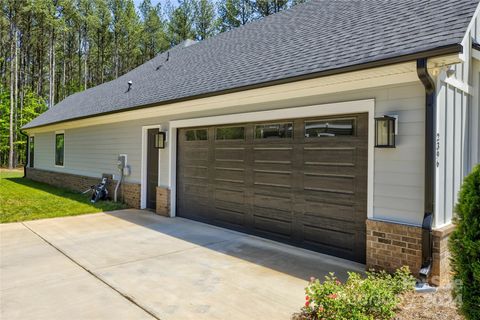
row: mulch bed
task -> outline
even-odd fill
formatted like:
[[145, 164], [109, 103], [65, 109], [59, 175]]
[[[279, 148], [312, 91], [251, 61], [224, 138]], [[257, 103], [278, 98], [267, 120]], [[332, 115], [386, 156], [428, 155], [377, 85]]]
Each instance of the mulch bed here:
[[[403, 294], [394, 320], [464, 320], [464, 317], [458, 314], [456, 306], [451, 294], [451, 288], [446, 286], [437, 289], [437, 291], [432, 293], [420, 293], [410, 292]], [[292, 320], [303, 320], [308, 319], [300, 313], [297, 313], [292, 316]]]
[[465, 318], [458, 314], [455, 303], [452, 297], [450, 287], [442, 287], [437, 289], [437, 291], [433, 293], [420, 293], [410, 292], [403, 295], [395, 320], [409, 320], [413, 319], [424, 320], [428, 319], [443, 320], [462, 320]]

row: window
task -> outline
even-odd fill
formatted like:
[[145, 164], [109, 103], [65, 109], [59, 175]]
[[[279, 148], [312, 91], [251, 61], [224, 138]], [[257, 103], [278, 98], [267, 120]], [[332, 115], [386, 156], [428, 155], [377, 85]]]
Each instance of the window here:
[[30, 137], [29, 138], [29, 160], [28, 158], [29, 167], [33, 168], [34, 166], [34, 137], [32, 136]]
[[64, 164], [64, 134], [62, 133], [58, 134], [56, 134], [55, 145], [55, 165], [59, 166], [63, 166]]
[[187, 141], [197, 141], [208, 140], [208, 134], [207, 129], [193, 129], [191, 130], [187, 130], [185, 134], [186, 140]]
[[286, 138], [293, 138], [293, 123], [272, 123], [270, 124], [263, 124], [255, 126], [255, 139], [265, 139]]
[[245, 138], [245, 128], [243, 127], [219, 127], [221, 128], [216, 128], [216, 140], [244, 140]]
[[354, 119], [329, 119], [325, 120], [305, 121], [305, 138], [320, 137], [348, 136], [354, 135]]

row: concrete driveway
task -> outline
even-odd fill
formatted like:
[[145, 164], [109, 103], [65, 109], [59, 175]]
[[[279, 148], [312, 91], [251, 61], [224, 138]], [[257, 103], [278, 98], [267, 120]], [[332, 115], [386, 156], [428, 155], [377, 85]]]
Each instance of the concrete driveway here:
[[180, 218], [164, 218], [145, 211], [124, 210], [114, 212], [0, 225], [0, 319], [287, 319], [304, 304], [304, 289], [310, 276], [322, 277], [333, 270], [341, 277], [345, 277], [347, 270], [362, 271], [364, 266], [358, 264], [224, 229]]

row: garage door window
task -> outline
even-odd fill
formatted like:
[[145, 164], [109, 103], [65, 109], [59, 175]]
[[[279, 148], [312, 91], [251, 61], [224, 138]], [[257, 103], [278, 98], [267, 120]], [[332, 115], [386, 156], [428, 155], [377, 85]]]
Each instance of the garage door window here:
[[208, 140], [208, 133], [207, 129], [195, 129], [191, 130], [187, 130], [185, 134], [186, 141], [199, 141]]
[[293, 138], [293, 123], [271, 123], [269, 124], [260, 124], [255, 126], [255, 139], [265, 139], [288, 138]]
[[219, 127], [221, 128], [216, 128], [216, 140], [244, 140], [245, 138], [245, 127]]
[[354, 119], [329, 119], [325, 120], [305, 121], [305, 138], [325, 137], [346, 136], [353, 136], [355, 128], [355, 123]]

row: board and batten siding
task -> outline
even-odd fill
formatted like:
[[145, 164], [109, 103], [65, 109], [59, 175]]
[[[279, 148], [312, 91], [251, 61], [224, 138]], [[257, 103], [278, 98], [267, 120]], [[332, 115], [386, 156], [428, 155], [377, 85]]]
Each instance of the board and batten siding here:
[[442, 69], [437, 78], [437, 123], [436, 177], [435, 226], [439, 227], [451, 223], [460, 189], [464, 178], [480, 160], [480, 153], [479, 138], [480, 128], [479, 83], [480, 73], [478, 60], [472, 58], [472, 41], [480, 39], [480, 20], [477, 16], [473, 21], [470, 29], [464, 41], [463, 62], [450, 67], [451, 74], [447, 76], [447, 69]]
[[[423, 85], [419, 81], [410, 83], [344, 92], [340, 94], [328, 94], [281, 100], [274, 103], [262, 103], [202, 112], [179, 113], [168, 118], [162, 117], [128, 121], [65, 130], [65, 167], [61, 168], [54, 165], [54, 132], [35, 133], [36, 145], [35, 168], [98, 177], [103, 173], [116, 173], [116, 161], [119, 153], [128, 154], [128, 163], [131, 167], [131, 173], [126, 182], [141, 183], [141, 144], [142, 126], [161, 124], [164, 131], [168, 130], [168, 121], [225, 114], [241, 112], [246, 112], [321, 104], [368, 99], [375, 99], [375, 116], [390, 114], [399, 116], [399, 130], [397, 138], [397, 149], [376, 149], [374, 165], [374, 210], [373, 215], [376, 219], [416, 225], [420, 225], [423, 217], [424, 163], [424, 121], [425, 117], [424, 102], [425, 97]], [[160, 151], [160, 185], [168, 186], [169, 157], [167, 148]]]

